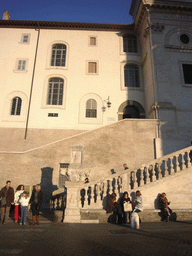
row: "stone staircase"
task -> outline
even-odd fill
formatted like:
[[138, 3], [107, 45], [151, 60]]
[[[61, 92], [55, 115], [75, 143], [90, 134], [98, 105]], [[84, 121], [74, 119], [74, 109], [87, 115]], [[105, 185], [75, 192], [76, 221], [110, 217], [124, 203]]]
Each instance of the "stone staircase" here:
[[77, 184], [67, 183], [67, 204], [65, 213], [64, 222], [102, 223], [107, 221], [110, 215], [105, 213], [107, 195], [115, 192], [119, 199], [124, 191], [128, 191], [132, 200], [135, 198], [135, 191], [140, 190], [144, 199], [144, 211], [140, 214], [143, 221], [159, 221], [160, 219], [157, 203], [159, 194], [165, 191], [171, 204], [171, 208], [179, 221], [190, 220], [192, 219], [192, 200], [191, 196], [192, 184], [192, 176], [191, 174], [192, 168], [190, 160], [190, 153], [192, 147], [189, 147], [154, 160], [149, 163], [143, 165], [139, 168], [135, 170], [129, 170], [110, 176], [108, 179], [100, 180], [96, 183], [95, 182], [84, 184], [80, 182]]

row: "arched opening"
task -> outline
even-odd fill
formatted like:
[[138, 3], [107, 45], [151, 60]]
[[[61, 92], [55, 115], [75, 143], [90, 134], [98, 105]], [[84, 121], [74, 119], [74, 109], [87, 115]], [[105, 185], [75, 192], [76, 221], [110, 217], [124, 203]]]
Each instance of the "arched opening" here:
[[135, 101], [128, 100], [128, 101], [123, 102], [120, 106], [118, 110], [118, 120], [120, 120], [128, 118], [145, 118], [145, 111], [142, 105], [139, 103]]
[[138, 108], [136, 106], [132, 105], [128, 105], [124, 108], [123, 113], [123, 119], [128, 118], [140, 118], [140, 112]]

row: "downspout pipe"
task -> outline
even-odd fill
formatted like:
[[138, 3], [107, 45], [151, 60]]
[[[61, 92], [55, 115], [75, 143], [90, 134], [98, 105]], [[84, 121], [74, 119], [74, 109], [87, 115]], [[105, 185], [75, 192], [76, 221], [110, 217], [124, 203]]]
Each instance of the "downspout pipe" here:
[[27, 139], [28, 125], [29, 121], [30, 109], [31, 105], [32, 95], [34, 80], [35, 72], [36, 64], [37, 54], [39, 41], [40, 33], [40, 29], [38, 28], [34, 30], [38, 31], [37, 39], [36, 48], [34, 61], [33, 70], [31, 84], [31, 86], [29, 100], [27, 115], [26, 125], [24, 138], [25, 140]]

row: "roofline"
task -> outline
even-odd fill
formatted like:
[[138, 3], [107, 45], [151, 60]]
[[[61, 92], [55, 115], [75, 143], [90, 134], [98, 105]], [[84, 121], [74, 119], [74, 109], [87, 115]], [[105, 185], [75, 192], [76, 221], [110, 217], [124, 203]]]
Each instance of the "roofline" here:
[[90, 30], [110, 30], [114, 31], [125, 30], [133, 30], [134, 28], [134, 24], [118, 24], [98, 23], [90, 23], [70, 22], [65, 22], [45, 21], [40, 21], [20, 20], [0, 20], [0, 27], [5, 28], [24, 28], [37, 29], [35, 28], [42, 29], [71, 29]]

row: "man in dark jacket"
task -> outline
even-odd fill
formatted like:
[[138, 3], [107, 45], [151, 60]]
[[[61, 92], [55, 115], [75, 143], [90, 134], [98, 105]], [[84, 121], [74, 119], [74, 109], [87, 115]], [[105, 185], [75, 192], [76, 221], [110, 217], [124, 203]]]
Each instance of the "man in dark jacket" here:
[[6, 224], [6, 221], [9, 216], [10, 207], [14, 204], [14, 190], [11, 186], [11, 181], [7, 181], [6, 184], [6, 186], [2, 188], [0, 192], [1, 206], [1, 220], [2, 224]]

